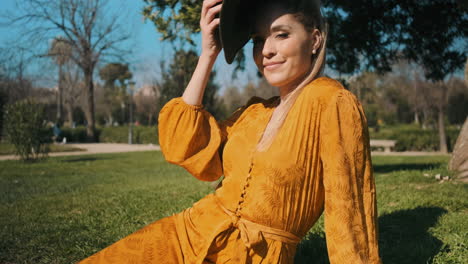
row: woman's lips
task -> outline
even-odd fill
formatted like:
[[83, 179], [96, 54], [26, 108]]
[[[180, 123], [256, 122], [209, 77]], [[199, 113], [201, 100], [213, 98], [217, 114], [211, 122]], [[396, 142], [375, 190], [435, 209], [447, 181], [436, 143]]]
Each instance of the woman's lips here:
[[264, 69], [267, 70], [271, 71], [276, 69], [282, 65], [284, 63], [282, 62], [272, 62], [270, 63], [264, 64]]

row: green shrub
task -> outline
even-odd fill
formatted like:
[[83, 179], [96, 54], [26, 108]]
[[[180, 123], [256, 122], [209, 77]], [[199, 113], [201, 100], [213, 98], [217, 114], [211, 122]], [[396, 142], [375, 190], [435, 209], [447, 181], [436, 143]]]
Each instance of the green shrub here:
[[134, 142], [138, 143], [139, 144], [159, 144], [158, 135], [158, 131], [157, 126], [153, 126], [149, 127], [139, 126], [134, 134]]
[[[439, 136], [437, 130], [431, 129], [424, 130], [415, 125], [398, 125], [400, 126], [385, 127], [381, 128], [379, 132], [375, 132], [370, 129], [370, 137], [374, 139], [387, 139], [396, 140], [395, 151], [439, 151]], [[448, 127], [446, 130], [447, 142], [449, 151], [451, 152], [461, 129], [453, 127]]]
[[[87, 136], [86, 127], [83, 127], [79, 126], [81, 127], [72, 128], [68, 128], [62, 127], [61, 130], [61, 139], [58, 140], [61, 140], [66, 137], [67, 142], [83, 143], [87, 142]], [[99, 131], [97, 128], [95, 132], [99, 135]]]
[[42, 157], [46, 157], [49, 151], [47, 143], [51, 143], [52, 134], [52, 130], [46, 126], [44, 106], [37, 103], [31, 100], [26, 100], [20, 101], [6, 107], [5, 127], [7, 138], [15, 147], [15, 152], [23, 160], [34, 160]]
[[[99, 137], [99, 141], [103, 143], [128, 143], [128, 138], [129, 130], [128, 126], [120, 126], [118, 127], [105, 127], [101, 128], [101, 132]], [[148, 127], [146, 126], [134, 126], [133, 129], [133, 144], [158, 144], [158, 140], [157, 127], [153, 126]]]
[[[128, 136], [129, 130], [128, 126], [120, 126], [118, 127], [104, 127], [96, 128], [98, 142], [103, 143], [128, 143]], [[134, 126], [133, 129], [133, 144], [158, 144], [158, 137], [157, 126]], [[78, 127], [76, 128], [62, 128], [62, 136], [67, 138], [67, 142], [73, 142], [77, 143], [86, 142], [86, 127]]]

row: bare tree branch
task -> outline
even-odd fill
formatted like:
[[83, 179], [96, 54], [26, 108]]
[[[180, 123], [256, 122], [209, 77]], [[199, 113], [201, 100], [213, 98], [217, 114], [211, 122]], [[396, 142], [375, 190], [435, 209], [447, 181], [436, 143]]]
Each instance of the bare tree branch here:
[[[94, 87], [93, 76], [96, 66], [103, 56], [109, 56], [122, 57], [126, 52], [119, 46], [131, 37], [121, 24], [122, 17], [118, 12], [110, 13], [111, 8], [106, 8], [110, 2], [106, 0], [58, 0], [54, 1], [42, 0], [17, 0], [16, 5], [19, 12], [18, 16], [9, 16], [7, 24], [23, 28], [23, 39], [30, 43], [47, 47], [46, 43], [58, 36], [62, 36], [64, 42], [72, 48], [69, 58], [82, 70], [85, 81], [85, 93], [87, 105], [84, 110], [88, 124], [88, 136], [94, 139], [94, 128], [95, 124], [94, 111]], [[40, 56], [51, 55], [46, 52], [39, 52]]]

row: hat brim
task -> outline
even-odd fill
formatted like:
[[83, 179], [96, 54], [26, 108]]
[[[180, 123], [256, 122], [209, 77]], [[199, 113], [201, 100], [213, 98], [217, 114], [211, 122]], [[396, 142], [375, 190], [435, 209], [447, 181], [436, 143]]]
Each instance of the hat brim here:
[[250, 17], [247, 10], [249, 10], [247, 5], [248, 1], [242, 0], [223, 0], [222, 4], [222, 8], [220, 12], [220, 25], [219, 27], [221, 44], [224, 50], [225, 58], [228, 64], [232, 63], [238, 51], [249, 41], [251, 32], [250, 27]]

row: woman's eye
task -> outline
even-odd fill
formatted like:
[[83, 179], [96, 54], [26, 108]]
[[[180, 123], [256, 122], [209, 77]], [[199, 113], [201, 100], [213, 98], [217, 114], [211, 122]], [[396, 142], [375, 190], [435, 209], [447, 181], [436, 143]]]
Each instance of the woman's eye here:
[[288, 37], [289, 35], [289, 33], [279, 33], [281, 34], [277, 34], [276, 37], [277, 38], [284, 39]]

